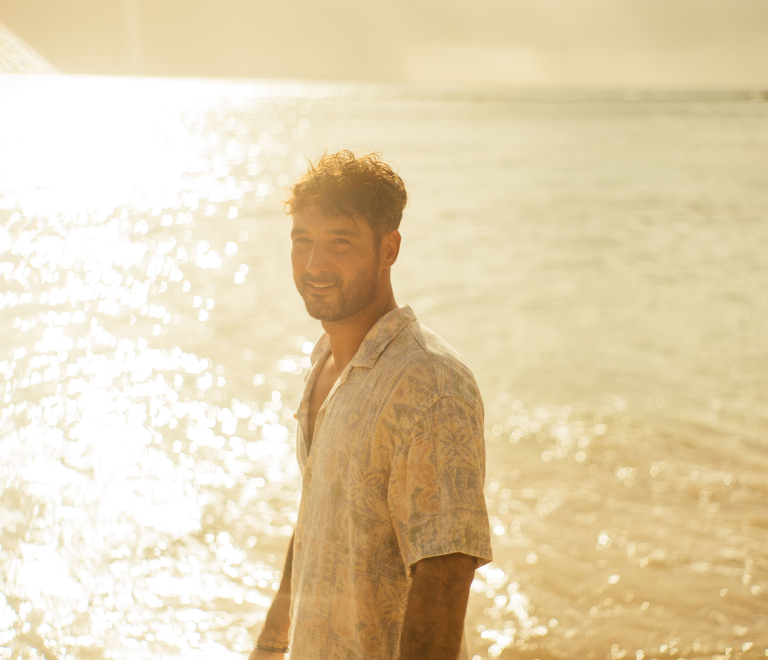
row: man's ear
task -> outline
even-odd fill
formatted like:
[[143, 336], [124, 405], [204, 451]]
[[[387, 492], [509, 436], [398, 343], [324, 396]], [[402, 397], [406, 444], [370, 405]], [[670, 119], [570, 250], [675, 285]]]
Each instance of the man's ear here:
[[396, 229], [382, 236], [380, 252], [382, 268], [390, 268], [397, 260], [399, 253], [401, 241], [401, 234]]

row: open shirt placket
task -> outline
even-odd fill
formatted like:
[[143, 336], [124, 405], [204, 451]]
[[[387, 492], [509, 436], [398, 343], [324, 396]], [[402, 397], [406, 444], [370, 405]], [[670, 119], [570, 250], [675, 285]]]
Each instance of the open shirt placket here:
[[[304, 489], [310, 486], [312, 478], [312, 472], [317, 445], [320, 438], [323, 421], [337, 391], [348, 379], [354, 368], [372, 368], [380, 355], [397, 335], [401, 332], [407, 323], [417, 319], [409, 306], [405, 305], [398, 309], [410, 315], [410, 318], [400, 318], [388, 334], [374, 350], [375, 356], [372, 364], [368, 357], [361, 359], [362, 353], [367, 352], [370, 356], [371, 350], [364, 340], [356, 354], [338, 378], [318, 411], [315, 423], [312, 442], [306, 453], [306, 459], [303, 472], [302, 501], [299, 506], [298, 519], [294, 534], [295, 551], [301, 551], [300, 529], [306, 514], [306, 506], [303, 500]], [[308, 378], [297, 415], [301, 439], [306, 450], [307, 436], [306, 432], [308, 420], [310, 396], [320, 372], [332, 352], [329, 344], [313, 365]]]

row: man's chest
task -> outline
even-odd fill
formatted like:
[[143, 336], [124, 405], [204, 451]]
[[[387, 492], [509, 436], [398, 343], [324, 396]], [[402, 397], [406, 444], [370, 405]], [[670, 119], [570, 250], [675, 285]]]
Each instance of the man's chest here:
[[331, 364], [333, 358], [329, 358], [321, 367], [310, 391], [305, 394], [308, 398], [307, 434], [306, 435], [307, 449], [309, 452], [314, 436], [317, 418], [320, 410], [334, 386], [336, 377]]
[[[385, 393], [375, 387], [375, 381], [365, 377], [367, 372], [353, 374], [333, 389], [330, 396], [307, 392], [307, 435], [304, 439], [306, 460], [305, 469], [305, 496], [338, 499], [341, 494], [354, 500], [364, 491], [370, 491], [363, 499], [370, 502], [370, 496], [384, 497], [401, 426], [392, 417]], [[320, 383], [319, 375], [314, 387]]]

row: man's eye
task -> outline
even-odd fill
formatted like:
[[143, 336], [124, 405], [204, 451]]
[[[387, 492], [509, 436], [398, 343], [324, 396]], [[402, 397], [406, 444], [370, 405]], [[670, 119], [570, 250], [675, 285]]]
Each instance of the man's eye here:
[[297, 238], [293, 240], [293, 244], [295, 245], [300, 244], [308, 244], [309, 242], [310, 241], [306, 238]]
[[335, 239], [333, 243], [339, 245], [348, 245], [351, 243], [347, 240], [338, 238], [340, 239]]

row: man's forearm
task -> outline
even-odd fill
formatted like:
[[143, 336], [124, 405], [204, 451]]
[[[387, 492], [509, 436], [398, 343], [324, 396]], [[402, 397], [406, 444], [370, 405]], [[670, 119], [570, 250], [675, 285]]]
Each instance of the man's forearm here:
[[464, 621], [475, 563], [474, 558], [458, 553], [422, 560], [414, 567], [413, 580], [409, 594], [407, 608], [401, 636], [400, 660], [456, 660], [460, 650]]
[[293, 561], [294, 542], [295, 532], [294, 532], [291, 537], [286, 555], [286, 558], [279, 588], [279, 592], [286, 592], [290, 597], [291, 589], [291, 585]]
[[290, 624], [290, 610], [294, 536], [292, 536], [289, 544], [280, 585], [267, 614], [262, 633], [264, 637], [282, 642], [287, 640]]

